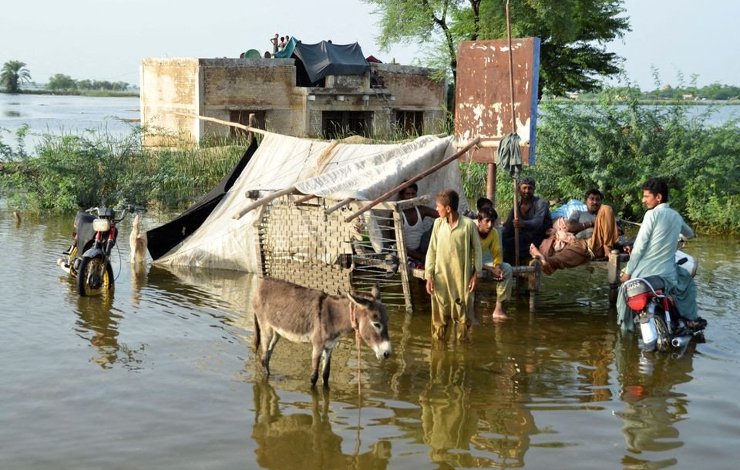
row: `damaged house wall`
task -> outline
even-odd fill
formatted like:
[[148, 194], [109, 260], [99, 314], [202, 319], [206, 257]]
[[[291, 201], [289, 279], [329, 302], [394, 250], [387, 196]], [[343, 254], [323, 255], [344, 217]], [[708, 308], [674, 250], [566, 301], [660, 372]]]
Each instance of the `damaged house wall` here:
[[200, 120], [196, 115], [247, 124], [249, 113], [255, 113], [260, 127], [272, 132], [300, 137], [332, 138], [350, 134], [358, 134], [376, 137], [401, 137], [406, 135], [433, 134], [444, 131], [445, 83], [433, 80], [429, 69], [393, 64], [371, 64], [371, 72], [363, 75], [327, 75], [320, 86], [296, 87], [296, 59], [172, 59], [148, 58], [141, 62], [141, 121], [147, 129], [143, 143], [148, 146], [174, 145], [176, 139], [197, 143], [208, 136], [229, 136], [235, 129], [217, 123]]

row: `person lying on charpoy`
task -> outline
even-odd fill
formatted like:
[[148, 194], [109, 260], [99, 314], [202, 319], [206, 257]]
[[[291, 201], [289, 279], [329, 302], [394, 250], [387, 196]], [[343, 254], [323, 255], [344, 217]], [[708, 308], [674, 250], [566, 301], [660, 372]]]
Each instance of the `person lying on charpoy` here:
[[531, 243], [529, 249], [530, 255], [534, 258], [538, 258], [542, 263], [542, 271], [548, 275], [560, 269], [577, 267], [591, 260], [606, 257], [617, 244], [619, 236], [617, 222], [611, 207], [602, 203], [603, 194], [597, 189], [592, 187], [585, 194], [587, 211], [574, 211], [568, 219], [558, 219], [554, 225], [555, 233], [546, 238], [539, 247]]

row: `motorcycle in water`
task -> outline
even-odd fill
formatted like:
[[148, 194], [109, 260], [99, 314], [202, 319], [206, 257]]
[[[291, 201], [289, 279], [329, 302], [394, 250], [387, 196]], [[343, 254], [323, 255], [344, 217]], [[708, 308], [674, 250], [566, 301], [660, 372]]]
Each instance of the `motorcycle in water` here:
[[[682, 349], [694, 338], [701, 339], [708, 322], [700, 317], [695, 320], [690, 321], [680, 315], [675, 300], [665, 292], [665, 285], [663, 280], [658, 276], [630, 279], [624, 284], [627, 306], [632, 310], [636, 320], [639, 324], [643, 342], [643, 348], [647, 351], [657, 350], [665, 353], [673, 349]], [[690, 275], [694, 277], [697, 265], [693, 257], [679, 250], [676, 253], [676, 262], [682, 268], [688, 271]]]
[[73, 241], [69, 249], [64, 252], [64, 257], [57, 260], [58, 265], [75, 279], [78, 293], [82, 296], [95, 296], [113, 290], [114, 280], [111, 258], [113, 248], [116, 244], [118, 233], [116, 225], [126, 217], [127, 211], [135, 211], [134, 206], [126, 205], [120, 213], [120, 218], [116, 218], [116, 209], [106, 207], [94, 207], [77, 213], [74, 223]]

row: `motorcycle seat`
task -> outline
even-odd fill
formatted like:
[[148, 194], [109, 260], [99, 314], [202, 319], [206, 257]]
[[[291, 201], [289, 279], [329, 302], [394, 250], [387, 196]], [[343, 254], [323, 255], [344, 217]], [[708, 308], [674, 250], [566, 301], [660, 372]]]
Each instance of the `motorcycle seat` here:
[[95, 236], [95, 231], [93, 228], [93, 221], [95, 220], [95, 216], [81, 211], [77, 213], [74, 224], [77, 234], [77, 240], [78, 254], [81, 255], [85, 250], [87, 245], [92, 241]]
[[661, 277], [657, 276], [650, 276], [643, 278], [645, 282], [646, 282], [651, 285], [653, 289], [657, 291], [659, 290], [663, 290], [665, 286], [664, 282]]
[[635, 278], [631, 279], [625, 283], [626, 292], [628, 297], [632, 297], [654, 291], [658, 292], [664, 290], [664, 281], [658, 276], [649, 276], [642, 278]]

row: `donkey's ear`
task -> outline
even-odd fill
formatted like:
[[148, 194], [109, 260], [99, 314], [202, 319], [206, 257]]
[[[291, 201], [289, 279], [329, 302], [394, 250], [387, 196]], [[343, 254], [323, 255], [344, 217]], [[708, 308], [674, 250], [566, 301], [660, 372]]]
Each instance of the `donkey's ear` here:
[[347, 295], [348, 299], [357, 306], [366, 306], [369, 302], [365, 299], [348, 292]]
[[375, 301], [380, 301], [381, 297], [381, 294], [378, 283], [377, 283], [372, 287], [371, 294]]

